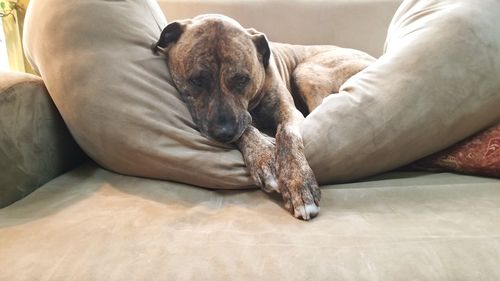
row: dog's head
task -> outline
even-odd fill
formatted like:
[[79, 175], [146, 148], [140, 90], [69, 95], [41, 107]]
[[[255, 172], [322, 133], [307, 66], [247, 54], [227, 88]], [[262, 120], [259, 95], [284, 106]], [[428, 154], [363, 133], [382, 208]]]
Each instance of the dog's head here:
[[153, 49], [166, 55], [168, 67], [175, 85], [189, 109], [194, 121], [199, 128], [202, 134], [223, 143], [231, 143], [238, 139], [251, 122], [250, 110], [260, 101], [261, 89], [264, 83], [266, 69], [269, 63], [270, 55], [269, 44], [264, 34], [251, 29], [245, 29], [233, 19], [220, 15], [202, 15], [190, 20], [176, 21], [167, 25], [162, 32], [159, 41], [153, 45]]

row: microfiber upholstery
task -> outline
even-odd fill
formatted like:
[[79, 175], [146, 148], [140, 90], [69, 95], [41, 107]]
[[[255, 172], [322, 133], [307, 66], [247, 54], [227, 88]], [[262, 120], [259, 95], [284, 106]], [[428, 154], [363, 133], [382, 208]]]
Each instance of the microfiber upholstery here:
[[0, 210], [0, 280], [30, 281], [35, 280], [104, 280], [109, 281], [138, 280], [278, 280], [392, 281], [417, 280], [434, 281], [479, 280], [483, 281], [500, 280], [500, 223], [500, 197], [499, 180], [451, 174], [393, 173], [357, 183], [322, 186], [322, 210], [318, 217], [307, 223], [293, 218], [282, 207], [280, 202], [259, 191], [211, 191], [184, 184], [118, 175], [90, 164], [84, 165], [53, 180], [22, 200]]
[[[163, 56], [154, 56], [149, 47], [158, 37], [166, 21], [156, 1], [48, 0], [32, 0], [28, 9], [25, 36], [25, 46], [29, 59], [41, 75], [51, 96], [75, 139], [87, 154], [102, 166], [123, 174], [171, 180], [212, 188], [245, 188], [252, 185], [240, 153], [236, 149], [210, 141], [200, 135], [172, 84]], [[500, 34], [500, 26], [496, 23], [500, 15], [499, 1], [443, 0], [419, 1], [409, 0], [402, 3], [389, 28], [385, 52], [378, 61], [345, 83], [338, 94], [332, 95], [307, 117], [302, 128], [307, 157], [320, 183], [348, 181], [395, 168], [442, 149], [500, 120]]]
[[25, 27], [25, 49], [31, 62], [42, 77], [52, 98], [77, 142], [90, 157], [104, 167], [123, 174], [171, 180], [215, 188], [229, 188], [248, 187], [252, 185], [240, 153], [232, 147], [223, 146], [202, 137], [196, 129], [187, 109], [173, 86], [163, 57], [152, 53], [151, 44], [157, 40], [166, 21], [156, 1], [150, 0], [110, 1], [96, 0], [83, 1], [69, 0], [35, 0], [30, 2], [27, 13]]
[[0, 172], [0, 208], [10, 204], [24, 197], [43, 184], [55, 177], [83, 162], [84, 155], [70, 135], [61, 117], [53, 103], [41, 79], [33, 75], [13, 72], [0, 72]]
[[304, 140], [308, 159], [319, 180], [323, 182], [349, 181], [395, 168], [447, 147], [475, 133], [500, 121], [500, 26], [496, 22], [500, 15], [500, 1], [438, 0], [427, 1], [407, 0], [401, 4], [389, 27], [385, 52], [374, 64], [344, 83], [338, 94], [327, 97], [320, 106], [306, 118], [303, 128]]

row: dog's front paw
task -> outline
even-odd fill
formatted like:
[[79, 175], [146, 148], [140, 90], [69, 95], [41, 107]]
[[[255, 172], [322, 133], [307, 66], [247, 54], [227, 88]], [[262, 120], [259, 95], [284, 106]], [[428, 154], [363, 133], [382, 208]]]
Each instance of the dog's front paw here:
[[308, 165], [299, 171], [292, 172], [291, 170], [287, 173], [280, 174], [279, 183], [280, 190], [284, 201], [285, 208], [293, 215], [297, 218], [305, 220], [309, 220], [317, 216], [320, 210], [319, 203], [321, 196], [321, 192], [313, 173]]
[[275, 145], [274, 138], [266, 137], [262, 139], [258, 149], [250, 157], [253, 159], [248, 159], [247, 164], [249, 170], [252, 178], [256, 184], [258, 186], [263, 190], [268, 193], [275, 192], [279, 192], [278, 184], [278, 180], [276, 174], [276, 160]]

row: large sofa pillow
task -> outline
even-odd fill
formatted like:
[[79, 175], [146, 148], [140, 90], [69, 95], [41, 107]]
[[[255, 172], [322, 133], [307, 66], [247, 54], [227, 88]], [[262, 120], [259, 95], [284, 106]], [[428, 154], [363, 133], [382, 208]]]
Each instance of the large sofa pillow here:
[[495, 124], [500, 118], [500, 24], [500, 1], [492, 0], [475, 1], [465, 0], [431, 0], [427, 1], [407, 0], [402, 3], [392, 21], [388, 33], [385, 53], [372, 65], [346, 82], [341, 88], [338, 94], [327, 97], [320, 106], [309, 115], [304, 122], [303, 131], [307, 157], [320, 182], [332, 182], [347, 181], [392, 169], [447, 147], [480, 130]]
[[198, 133], [185, 106], [172, 86], [163, 57], [154, 55], [149, 46], [157, 40], [166, 21], [155, 0], [110, 1], [100, 0], [32, 0], [27, 11], [25, 27], [25, 49], [31, 62], [42, 77], [51, 96], [77, 142], [90, 157], [104, 167], [124, 174], [178, 181], [212, 188], [229, 188], [252, 186], [239, 151], [207, 140]]

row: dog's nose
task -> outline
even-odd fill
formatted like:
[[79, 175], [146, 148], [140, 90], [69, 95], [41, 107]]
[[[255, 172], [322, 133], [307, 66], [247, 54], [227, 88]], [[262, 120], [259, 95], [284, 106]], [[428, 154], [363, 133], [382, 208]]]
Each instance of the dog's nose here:
[[236, 134], [236, 131], [234, 127], [230, 124], [222, 124], [224, 125], [217, 126], [213, 129], [212, 136], [214, 139], [218, 141], [223, 143], [227, 143], [231, 142], [234, 138]]

